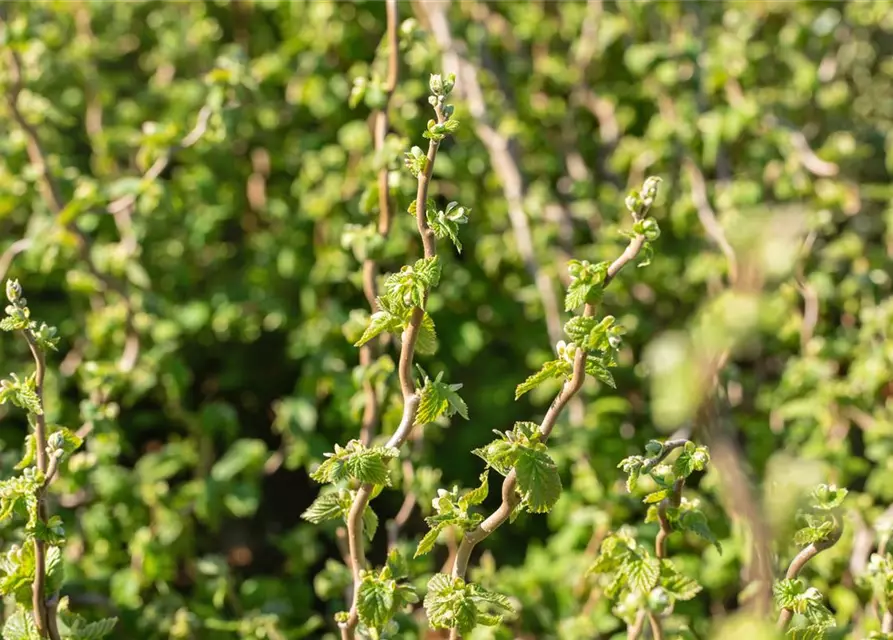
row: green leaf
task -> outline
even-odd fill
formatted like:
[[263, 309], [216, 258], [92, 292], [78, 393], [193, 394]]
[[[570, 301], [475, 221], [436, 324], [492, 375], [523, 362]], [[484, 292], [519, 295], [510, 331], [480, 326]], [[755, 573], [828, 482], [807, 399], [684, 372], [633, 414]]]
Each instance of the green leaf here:
[[562, 485], [556, 466], [545, 450], [545, 446], [540, 444], [535, 448], [519, 447], [515, 467], [518, 483], [518, 490], [527, 505], [527, 510], [532, 513], [544, 513], [550, 511], [561, 495]]
[[568, 377], [571, 373], [571, 365], [563, 360], [553, 360], [545, 363], [539, 371], [531, 375], [522, 383], [517, 386], [515, 394], [515, 400], [519, 399], [522, 395], [533, 389], [543, 382], [550, 379]]
[[27, 467], [35, 464], [36, 456], [36, 435], [30, 432], [25, 439], [25, 449], [22, 460], [13, 469], [21, 471]]
[[644, 503], [648, 504], [652, 504], [657, 503], [668, 497], [671, 491], [667, 489], [661, 489], [661, 490], [647, 494], [643, 500]]
[[341, 502], [341, 498], [337, 492], [334, 492], [321, 495], [301, 514], [301, 518], [315, 524], [318, 524], [324, 521], [341, 517], [343, 514], [343, 508]]
[[327, 459], [310, 475], [313, 479], [321, 483], [336, 482], [349, 478], [353, 478], [364, 483], [390, 485], [390, 477], [386, 462], [387, 459], [398, 457], [400, 452], [395, 448], [381, 447], [367, 448], [357, 440], [352, 440], [343, 448], [337, 445], [333, 454], [327, 454]]
[[658, 559], [647, 554], [631, 554], [623, 565], [621, 569], [626, 576], [631, 587], [635, 590], [641, 593], [648, 593], [657, 585], [660, 574], [661, 564]]
[[504, 476], [508, 474], [514, 464], [517, 457], [517, 449], [516, 445], [505, 440], [495, 440], [485, 447], [473, 450], [472, 453], [483, 459], [491, 467]]
[[604, 362], [597, 356], [591, 354], [587, 356], [586, 365], [586, 373], [612, 388], [616, 388], [616, 384], [612, 374], [606, 367]]
[[372, 509], [368, 504], [362, 515], [364, 532], [369, 541], [373, 540], [379, 524], [379, 519], [376, 513]]
[[845, 488], [839, 488], [835, 485], [831, 485], [821, 484], [814, 490], [812, 495], [815, 508], [820, 510], [829, 511], [839, 508], [849, 491]]
[[370, 318], [369, 323], [358, 341], [353, 346], [359, 347], [365, 344], [383, 332], [397, 332], [401, 330], [403, 323], [402, 319], [385, 310], [381, 310], [372, 314]]
[[357, 609], [361, 622], [367, 626], [379, 630], [387, 624], [393, 616], [396, 584], [394, 580], [378, 580], [371, 572], [367, 572], [360, 585], [357, 598]]
[[698, 509], [692, 508], [681, 512], [677, 522], [680, 528], [685, 531], [689, 531], [695, 534], [714, 545], [721, 554], [722, 550], [721, 545], [710, 528], [705, 514]]
[[672, 598], [677, 601], [686, 601], [695, 597], [703, 588], [695, 580], [683, 575], [677, 570], [670, 560], [664, 559], [661, 563], [659, 584], [667, 593]]
[[488, 494], [488, 469], [486, 469], [479, 475], [480, 485], [476, 488], [471, 490], [464, 494], [460, 499], [460, 504], [466, 509], [470, 506], [481, 504], [486, 498]]
[[437, 351], [438, 345], [437, 336], [433, 320], [428, 313], [425, 312], [416, 342], [416, 352], [421, 355], [432, 355]]
[[41, 640], [33, 622], [30, 613], [20, 606], [5, 622], [2, 632], [2, 636], [3, 640]]
[[442, 373], [440, 373], [435, 380], [431, 380], [426, 377], [421, 393], [421, 399], [416, 418], [416, 424], [424, 425], [433, 422], [441, 415], [451, 416], [457, 413], [467, 420], [468, 416], [466, 404], [456, 392], [462, 388], [462, 384], [447, 384], [442, 381]]
[[440, 533], [449, 523], [440, 523], [429, 530], [419, 543], [414, 554], [414, 559], [431, 551], [436, 543], [437, 540]]
[[413, 268], [415, 272], [429, 290], [439, 284], [441, 273], [441, 264], [439, 256], [436, 255], [430, 258], [424, 258], [416, 261]]
[[672, 467], [673, 474], [678, 478], [686, 478], [694, 472], [704, 470], [709, 461], [709, 456], [708, 449], [703, 446], [697, 446], [689, 442], [682, 450]]

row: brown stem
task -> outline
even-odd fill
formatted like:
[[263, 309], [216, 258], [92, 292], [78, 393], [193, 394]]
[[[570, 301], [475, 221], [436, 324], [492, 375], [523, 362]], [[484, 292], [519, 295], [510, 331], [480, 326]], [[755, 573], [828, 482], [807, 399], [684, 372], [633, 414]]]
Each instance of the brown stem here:
[[[831, 535], [828, 539], [809, 544], [800, 551], [791, 562], [785, 576], [786, 580], [792, 580], [797, 578], [807, 563], [821, 552], [835, 545], [843, 532], [837, 523]], [[793, 616], [793, 611], [788, 608], [782, 608], [777, 623], [777, 629], [784, 630], [790, 622]]]
[[[387, 163], [381, 156], [383, 151], [389, 126], [388, 109], [392, 95], [396, 87], [399, 65], [398, 50], [399, 46], [397, 25], [398, 17], [396, 0], [387, 0], [388, 73], [385, 86], [385, 100], [383, 105], [373, 116], [374, 123], [373, 144], [376, 154], [382, 162], [378, 175], [379, 205], [378, 234], [383, 238], [387, 237], [391, 228], [392, 213], [389, 192], [389, 173]], [[363, 444], [370, 444], [379, 419], [379, 403], [374, 384], [367, 379], [363, 384], [365, 403], [361, 425], [360, 440]], [[379, 267], [372, 258], [366, 258], [363, 263], [363, 292], [373, 313], [378, 310], [376, 279]], [[375, 359], [378, 341], [369, 341], [360, 348], [360, 364], [364, 367], [370, 366]]]
[[889, 610], [884, 612], [881, 631], [885, 633], [893, 633], [893, 612], [889, 611]]
[[[41, 410], [39, 414], [35, 414], [34, 428], [37, 468], [47, 479], [37, 492], [37, 510], [39, 520], [45, 525], [48, 519], [47, 507], [45, 501], [45, 490], [50, 478], [48, 473], [47, 438], [46, 416], [44, 410], [44, 385], [46, 368], [44, 355], [29, 328], [22, 332], [28, 344], [34, 360], [36, 369], [35, 374], [36, 390]], [[35, 575], [32, 587], [32, 602], [34, 622], [40, 636], [59, 640], [58, 631], [54, 636], [47, 622], [48, 618], [45, 595], [46, 567], [46, 545], [44, 541], [35, 538]], [[51, 465], [55, 470], [55, 464]]]
[[[403, 333], [398, 372], [404, 404], [404, 410], [400, 425], [387, 443], [387, 447], [400, 448], [411, 435], [421, 398], [416, 390], [412, 375], [412, 370], [415, 347], [421, 328], [425, 312], [423, 307], [414, 307], [409, 324]], [[373, 485], [364, 483], [359, 489], [349, 512], [347, 520], [349, 551], [354, 584], [352, 604], [347, 621], [339, 624], [343, 638], [353, 640], [358, 622], [358, 596], [360, 581], [360, 572], [366, 565], [362, 536], [363, 527], [362, 515], [371, 497]], [[427, 224], [426, 213], [426, 203], [429, 185], [440, 141], [431, 139], [429, 145], [425, 170], [419, 173], [416, 205], [418, 230], [423, 243], [425, 258], [433, 258], [436, 254], [435, 236]], [[447, 121], [440, 102], [434, 106], [438, 123]], [[422, 304], [427, 303], [427, 295]]]
[[627, 640], [637, 640], [641, 634], [646, 618], [645, 610], [640, 610], [638, 613], [633, 625], [629, 626], [627, 633]]
[[[514, 469], [506, 477], [502, 486], [502, 501], [499, 507], [476, 528], [465, 533], [459, 546], [452, 573], [454, 577], [464, 578], [466, 573], [471, 554], [475, 546], [508, 520], [519, 499], [515, 490], [516, 476]], [[571, 378], [564, 385], [550, 407], [539, 428], [543, 443], [548, 439], [561, 413], [570, 400], [581, 388], [585, 379], [586, 352], [579, 348], [576, 355]], [[630, 242], [622, 254], [609, 266], [604, 283], [605, 287], [638, 254], [645, 242], [645, 237], [636, 235]], [[584, 308], [584, 316], [590, 317], [595, 315], [595, 306], [587, 303]]]
[[[25, 134], [27, 155], [38, 176], [38, 187], [49, 210], [58, 218], [64, 210], [66, 205], [62, 198], [59, 186], [50, 173], [41, 141], [37, 131], [25, 118], [18, 106], [18, 98], [23, 88], [21, 60], [12, 48], [7, 47], [7, 58], [11, 82], [7, 98], [7, 102], [13, 119]], [[126, 308], [125, 324], [127, 339], [124, 353], [119, 364], [121, 371], [130, 371], [134, 366], [139, 350], [139, 339], [133, 323], [134, 310], [123, 284], [110, 276], [99, 271], [92, 258], [90, 239], [71, 220], [65, 224], [64, 228], [75, 236], [78, 252], [91, 274], [107, 288], [120, 296]], [[183, 143], [194, 144], [191, 133]], [[4, 18], [0, 15], [0, 25]]]
[[494, 170], [501, 183], [510, 222], [518, 251], [527, 271], [533, 279], [543, 306], [548, 333], [552, 343], [557, 342], [562, 333], [559, 307], [551, 278], [542, 270], [536, 257], [533, 237], [524, 203], [528, 188], [524, 178], [514, 140], [507, 137], [492, 124], [481, 84], [478, 78], [479, 70], [477, 64], [466, 54], [464, 44], [454, 41], [442, 3], [428, 2], [419, 2], [415, 5], [418, 12], [427, 18], [434, 36], [443, 52], [444, 67], [455, 71], [459, 80], [456, 85], [465, 99], [474, 123], [475, 132], [487, 150]]
[[662, 628], [660, 621], [658, 617], [655, 613], [652, 612], [648, 614], [648, 618], [652, 632], [653, 640], [663, 640], [664, 636]]

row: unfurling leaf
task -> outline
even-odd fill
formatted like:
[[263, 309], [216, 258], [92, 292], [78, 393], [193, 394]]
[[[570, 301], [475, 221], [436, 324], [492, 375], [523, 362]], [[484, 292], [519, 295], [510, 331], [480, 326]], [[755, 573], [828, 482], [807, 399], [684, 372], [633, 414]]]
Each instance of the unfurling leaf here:
[[560, 477], [555, 464], [546, 452], [544, 445], [540, 444], [533, 448], [520, 447], [515, 465], [519, 492], [529, 512], [534, 513], [544, 513], [550, 511], [561, 495], [562, 487]]

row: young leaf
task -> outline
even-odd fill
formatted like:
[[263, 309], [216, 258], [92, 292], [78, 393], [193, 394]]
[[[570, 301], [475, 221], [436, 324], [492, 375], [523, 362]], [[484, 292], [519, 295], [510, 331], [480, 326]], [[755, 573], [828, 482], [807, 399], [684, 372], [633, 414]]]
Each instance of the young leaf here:
[[362, 515], [364, 532], [369, 542], [373, 539], [378, 527], [379, 520], [377, 515], [368, 504]]
[[522, 383], [517, 386], [515, 394], [515, 400], [519, 399], [522, 395], [533, 389], [546, 380], [554, 378], [560, 378], [569, 376], [571, 372], [571, 368], [569, 364], [563, 360], [559, 359], [546, 362], [539, 371], [531, 375]]
[[343, 510], [340, 497], [338, 492], [334, 492], [321, 495], [301, 514], [302, 518], [314, 524], [318, 524], [324, 521], [340, 517], [342, 516]]
[[554, 463], [545, 450], [545, 446], [540, 444], [537, 448], [519, 447], [515, 467], [518, 483], [518, 489], [527, 506], [527, 510], [532, 513], [542, 513], [550, 511], [559, 498], [562, 488], [559, 474]]
[[437, 351], [438, 343], [434, 322], [430, 315], [425, 312], [416, 342], [416, 352], [421, 355], [432, 355]]
[[702, 589], [696, 580], [683, 575], [674, 566], [671, 561], [664, 559], [661, 563], [659, 584], [673, 600], [680, 601], [686, 601], [695, 597]]
[[429, 530], [419, 543], [413, 557], [416, 558], [429, 552], [432, 550], [440, 533], [449, 523], [440, 523]]
[[357, 599], [357, 609], [360, 619], [366, 626], [379, 630], [391, 620], [395, 602], [394, 598], [396, 585], [394, 580], [379, 580], [371, 572], [367, 572], [359, 587]]
[[468, 416], [466, 404], [456, 392], [462, 388], [462, 384], [447, 384], [441, 381], [443, 373], [439, 373], [436, 379], [431, 380], [426, 377], [421, 393], [421, 400], [416, 418], [416, 423], [424, 425], [433, 422], [441, 415], [451, 416], [457, 413], [467, 420]]
[[641, 593], [648, 593], [656, 586], [660, 575], [661, 564], [659, 560], [646, 553], [640, 554], [631, 554], [621, 568], [621, 571], [625, 574], [630, 585], [633, 589]]
[[503, 439], [499, 440], [495, 440], [485, 447], [473, 450], [472, 453], [483, 459], [491, 467], [504, 476], [508, 474], [514, 464], [517, 457], [517, 449], [516, 445]]
[[689, 441], [683, 448], [673, 465], [672, 470], [674, 475], [678, 478], [685, 478], [695, 471], [701, 471], [706, 468], [709, 461], [709, 454], [707, 448], [703, 446], [697, 446]]
[[470, 506], [481, 504], [486, 498], [488, 494], [488, 469], [486, 468], [479, 478], [481, 483], [478, 487], [467, 492], [460, 499], [460, 504], [466, 509]]
[[369, 323], [361, 337], [353, 346], [359, 347], [365, 344], [380, 334], [386, 331], [396, 332], [400, 330], [402, 326], [402, 319], [383, 309], [383, 310], [373, 313], [370, 318]]

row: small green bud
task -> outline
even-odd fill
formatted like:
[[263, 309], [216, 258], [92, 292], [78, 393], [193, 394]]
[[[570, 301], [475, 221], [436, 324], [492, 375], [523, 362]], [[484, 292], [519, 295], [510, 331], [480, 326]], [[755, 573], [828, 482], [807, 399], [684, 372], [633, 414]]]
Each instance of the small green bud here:
[[429, 87], [431, 92], [434, 96], [438, 96], [442, 94], [444, 90], [444, 86], [443, 79], [441, 74], [431, 74], [429, 81]]
[[661, 233], [658, 223], [654, 218], [647, 218], [642, 223], [642, 233], [648, 241], [652, 241], [656, 240], [660, 237]]
[[9, 301], [14, 304], [19, 301], [22, 295], [22, 288], [18, 280], [10, 280], [12, 279], [6, 281], [6, 295]]

